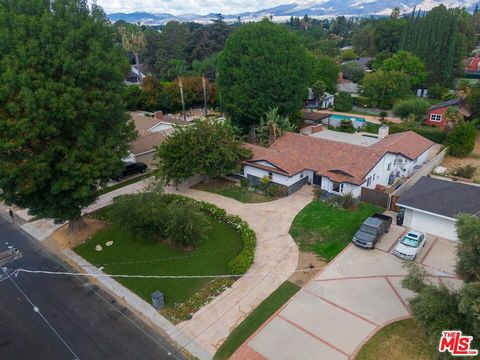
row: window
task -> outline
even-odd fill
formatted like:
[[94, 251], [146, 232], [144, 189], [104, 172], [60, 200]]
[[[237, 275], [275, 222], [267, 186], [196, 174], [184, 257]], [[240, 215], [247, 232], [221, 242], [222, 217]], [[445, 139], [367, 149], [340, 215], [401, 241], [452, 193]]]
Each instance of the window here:
[[300, 176], [301, 180], [304, 176], [304, 173], [301, 173]]
[[389, 163], [387, 167], [387, 171], [390, 171], [391, 169], [392, 163]]
[[268, 178], [271, 180], [273, 177], [273, 173], [271, 172], [268, 173]]
[[332, 192], [338, 193], [342, 193], [344, 188], [344, 184], [342, 183], [340, 183], [332, 182]]
[[370, 175], [367, 179], [367, 187], [371, 185], [372, 179]]
[[440, 114], [431, 114], [430, 119], [430, 121], [439, 122], [442, 120], [442, 115]]

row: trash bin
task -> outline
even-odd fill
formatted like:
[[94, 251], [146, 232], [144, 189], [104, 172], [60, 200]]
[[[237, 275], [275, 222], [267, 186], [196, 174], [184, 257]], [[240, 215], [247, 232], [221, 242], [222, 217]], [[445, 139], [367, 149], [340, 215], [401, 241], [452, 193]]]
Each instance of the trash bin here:
[[404, 208], [400, 208], [400, 210], [397, 215], [396, 218], [396, 224], [400, 226], [402, 226], [404, 221], [405, 211], [405, 209]]
[[151, 294], [152, 304], [152, 306], [156, 309], [162, 309], [164, 306], [164, 296], [162, 292], [158, 290]]

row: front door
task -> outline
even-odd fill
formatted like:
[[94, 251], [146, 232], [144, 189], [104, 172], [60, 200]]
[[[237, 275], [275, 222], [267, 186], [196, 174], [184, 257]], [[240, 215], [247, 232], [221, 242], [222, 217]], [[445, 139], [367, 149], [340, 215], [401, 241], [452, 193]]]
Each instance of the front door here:
[[317, 186], [321, 186], [322, 178], [320, 175], [316, 174], [314, 174], [313, 180], [313, 184]]

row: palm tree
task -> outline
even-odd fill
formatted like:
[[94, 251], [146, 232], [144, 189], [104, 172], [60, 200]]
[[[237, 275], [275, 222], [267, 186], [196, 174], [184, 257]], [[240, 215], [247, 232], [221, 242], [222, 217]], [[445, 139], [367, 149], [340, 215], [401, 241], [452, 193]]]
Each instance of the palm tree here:
[[261, 143], [266, 146], [270, 145], [279, 137], [285, 132], [295, 130], [295, 126], [291, 124], [288, 118], [280, 115], [278, 107], [274, 107], [276, 108], [271, 109], [265, 113], [264, 117], [261, 118], [259, 127], [258, 128], [258, 136]]
[[391, 18], [394, 19], [398, 19], [400, 16], [400, 8], [398, 7], [394, 7], [392, 10], [391, 14]]
[[462, 115], [459, 113], [458, 108], [454, 107], [449, 107], [445, 112], [444, 116], [446, 121], [448, 125], [448, 127], [452, 128], [459, 124], [464, 120]]
[[133, 54], [135, 59], [135, 67], [137, 70], [137, 77], [141, 85], [144, 82], [140, 74], [139, 63], [139, 54], [146, 45], [146, 40], [145, 35], [138, 26], [133, 25], [129, 24], [130, 25], [124, 25], [119, 28], [119, 32], [121, 36], [122, 41], [122, 45], [125, 49]]
[[457, 82], [456, 87], [456, 93], [458, 97], [462, 100], [464, 100], [470, 95], [471, 91], [471, 84], [468, 80], [464, 79], [461, 79]]

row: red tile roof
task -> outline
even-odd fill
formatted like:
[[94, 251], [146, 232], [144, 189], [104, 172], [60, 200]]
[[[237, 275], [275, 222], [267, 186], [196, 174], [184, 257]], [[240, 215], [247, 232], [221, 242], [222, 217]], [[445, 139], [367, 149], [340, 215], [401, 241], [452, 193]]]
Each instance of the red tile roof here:
[[[250, 144], [246, 145], [252, 150], [253, 158], [244, 162], [252, 166], [284, 175], [292, 176], [304, 170], [311, 170], [336, 182], [344, 182], [359, 185], [365, 182], [365, 177], [387, 152], [393, 152], [408, 156], [421, 151], [417, 156], [427, 150], [434, 143], [412, 132], [407, 132], [406, 135], [398, 136], [392, 135], [374, 145], [381, 144], [377, 147], [372, 146], [367, 147], [307, 136], [287, 132], [273, 143], [270, 148], [266, 148]], [[261, 164], [262, 160], [272, 164], [275, 168]], [[402, 142], [392, 141], [384, 141], [390, 138], [403, 140]]]
[[390, 135], [376, 143], [370, 146], [370, 148], [392, 153], [400, 154], [412, 160], [413, 160], [429, 149], [435, 143], [412, 131], [407, 131]]

